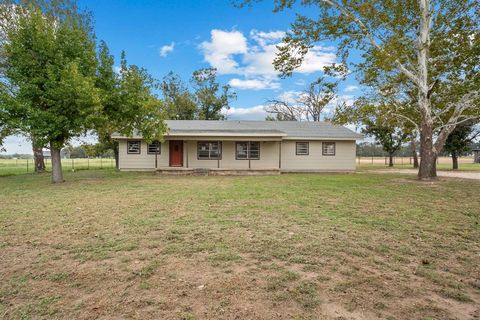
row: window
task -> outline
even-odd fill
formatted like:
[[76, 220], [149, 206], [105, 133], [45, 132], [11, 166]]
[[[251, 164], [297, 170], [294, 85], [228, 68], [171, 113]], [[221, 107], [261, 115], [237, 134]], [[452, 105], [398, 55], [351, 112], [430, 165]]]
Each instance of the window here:
[[260, 143], [258, 142], [237, 142], [236, 145], [236, 159], [239, 160], [256, 160], [260, 159]]
[[296, 142], [296, 155], [309, 155], [309, 142]]
[[130, 154], [140, 154], [141, 152], [141, 142], [139, 141], [127, 141], [127, 153]]
[[161, 152], [161, 145], [159, 141], [154, 141], [153, 143], [149, 144], [148, 143], [147, 149], [147, 153], [150, 154], [160, 154]]
[[323, 155], [328, 156], [334, 156], [335, 154], [335, 142], [323, 142], [322, 149], [323, 147], [322, 153]]
[[220, 159], [221, 159], [221, 142], [217, 141], [213, 141], [215, 142], [198, 142], [197, 147], [197, 157], [199, 160]]

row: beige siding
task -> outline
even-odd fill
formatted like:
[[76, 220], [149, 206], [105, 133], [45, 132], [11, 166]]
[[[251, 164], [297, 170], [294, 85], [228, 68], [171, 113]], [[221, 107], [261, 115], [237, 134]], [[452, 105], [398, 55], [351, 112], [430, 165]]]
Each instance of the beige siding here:
[[355, 170], [355, 163], [356, 145], [355, 141], [331, 141], [336, 143], [336, 152], [334, 156], [326, 156], [322, 155], [322, 141], [309, 141], [309, 155], [296, 155], [296, 141], [282, 141], [282, 169], [287, 170], [293, 170], [306, 171], [310, 170], [327, 171], [348, 171]]
[[[147, 144], [142, 140], [141, 147], [141, 154], [127, 154], [127, 140], [120, 140], [119, 143], [119, 166], [120, 170], [155, 170], [155, 154], [147, 154]], [[161, 143], [161, 151], [158, 157], [158, 166], [169, 166], [168, 155], [168, 143]]]
[[[355, 141], [336, 141], [336, 154], [333, 156], [326, 156], [322, 155], [322, 141], [309, 141], [309, 155], [296, 155], [296, 141], [283, 140], [281, 148], [281, 169], [288, 171], [351, 171], [355, 170], [355, 154], [356, 146]], [[199, 160], [197, 157], [197, 141], [194, 140], [184, 141], [184, 155], [183, 168], [189, 168], [230, 169], [279, 169], [279, 151], [280, 142], [276, 141], [264, 141], [260, 142], [260, 160], [235, 160], [235, 141], [222, 141], [222, 159], [218, 160]], [[147, 153], [147, 144], [142, 141], [141, 148], [141, 154], [127, 154], [127, 140], [123, 140], [119, 142], [119, 165], [121, 170], [155, 170], [155, 155], [151, 155]], [[158, 156], [158, 164], [157, 168], [169, 168], [169, 142], [168, 140], [161, 144], [161, 152]], [[204, 141], [216, 141], [212, 139], [205, 139]]]
[[[278, 169], [279, 142], [276, 141], [260, 142], [260, 160], [237, 160], [235, 156], [235, 141], [222, 141], [222, 158], [219, 160], [200, 160], [197, 156], [197, 141], [189, 141], [184, 143], [186, 143], [188, 150], [188, 168], [207, 168], [214, 169], [218, 168], [223, 169], [249, 169], [249, 161], [251, 169]], [[204, 140], [208, 142], [213, 140]]]

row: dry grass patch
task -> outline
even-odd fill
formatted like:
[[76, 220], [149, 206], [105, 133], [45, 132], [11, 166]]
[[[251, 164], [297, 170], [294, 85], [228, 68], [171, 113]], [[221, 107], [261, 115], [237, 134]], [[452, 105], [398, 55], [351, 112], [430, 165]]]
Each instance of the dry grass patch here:
[[85, 171], [67, 174], [68, 182], [62, 185], [51, 185], [47, 176], [24, 175], [0, 178], [0, 316], [7, 319], [30, 318], [73, 318], [202, 319], [206, 318], [297, 319], [474, 319], [480, 315], [480, 242], [478, 182], [457, 180], [438, 181], [432, 185], [417, 182], [408, 176], [369, 174], [329, 175], [292, 175], [253, 177], [179, 177], [159, 176], [148, 173], [120, 173], [112, 171]]

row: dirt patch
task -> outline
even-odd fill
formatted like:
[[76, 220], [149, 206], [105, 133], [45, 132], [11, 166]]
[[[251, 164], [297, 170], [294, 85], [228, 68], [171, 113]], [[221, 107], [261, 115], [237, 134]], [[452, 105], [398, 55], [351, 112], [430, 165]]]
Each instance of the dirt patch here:
[[[467, 179], [480, 180], [480, 172], [470, 171], [472, 172], [466, 171], [437, 171], [437, 176], [440, 177], [454, 178], [463, 179]], [[384, 170], [371, 170], [368, 172], [381, 173], [391, 173], [412, 174], [418, 174], [418, 170], [406, 169], [386, 169]]]

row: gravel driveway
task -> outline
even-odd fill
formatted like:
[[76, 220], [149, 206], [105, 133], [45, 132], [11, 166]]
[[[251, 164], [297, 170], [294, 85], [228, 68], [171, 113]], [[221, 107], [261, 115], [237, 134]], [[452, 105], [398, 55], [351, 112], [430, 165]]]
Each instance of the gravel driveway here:
[[[466, 171], [437, 171], [437, 176], [442, 177], [447, 177], [456, 178], [467, 179], [480, 180], [480, 172]], [[417, 170], [413, 169], [388, 169], [384, 170], [376, 170], [373, 172], [384, 173], [398, 173], [413, 174], [417, 174], [418, 172]]]

